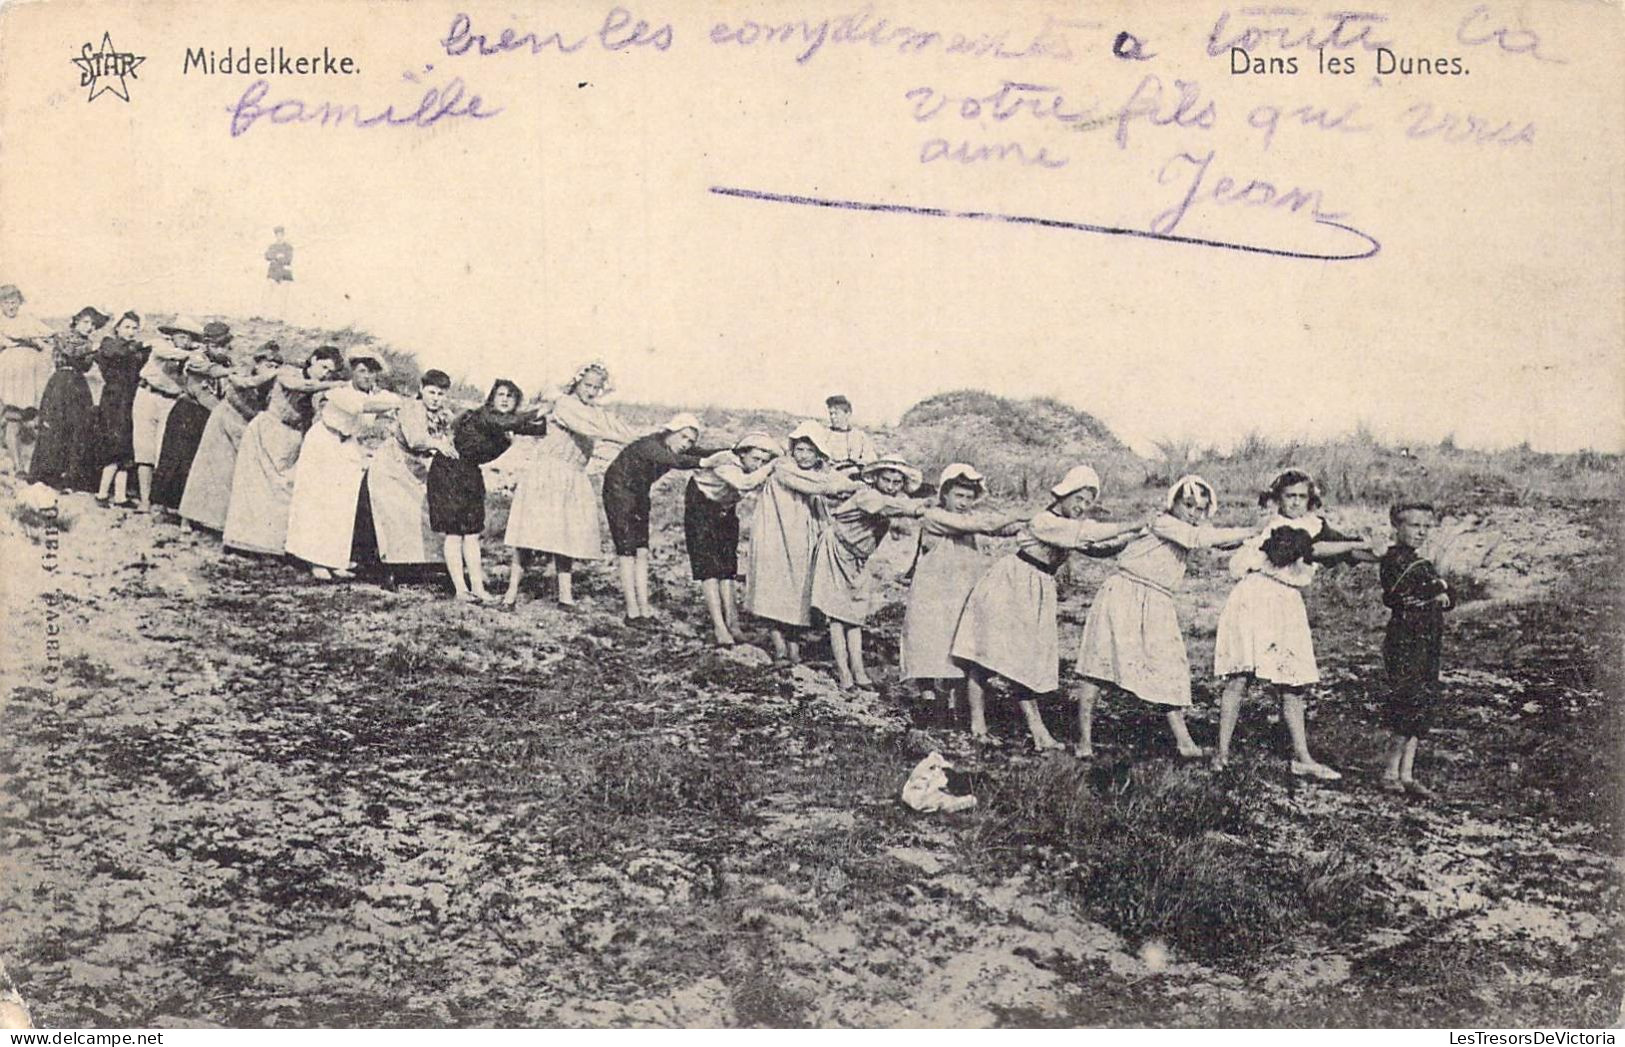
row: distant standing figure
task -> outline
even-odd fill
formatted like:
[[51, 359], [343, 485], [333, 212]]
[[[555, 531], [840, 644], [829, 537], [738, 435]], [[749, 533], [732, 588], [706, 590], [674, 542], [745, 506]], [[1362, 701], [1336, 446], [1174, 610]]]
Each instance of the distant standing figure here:
[[290, 268], [293, 257], [293, 247], [285, 241], [284, 228], [279, 226], [274, 229], [275, 242], [267, 248], [264, 257], [268, 263], [267, 278], [275, 283], [284, 283], [293, 281], [293, 275]]
[[826, 430], [828, 438], [827, 443], [831, 459], [830, 466], [838, 472], [855, 478], [864, 465], [875, 460], [878, 455], [872, 440], [866, 432], [852, 427], [851, 422], [853, 407], [847, 396], [836, 394], [825, 399], [829, 422]]
[[31, 479], [67, 490], [95, 491], [98, 471], [96, 458], [97, 432], [95, 405], [86, 373], [95, 365], [95, 351], [91, 334], [108, 323], [111, 317], [90, 306], [74, 315], [68, 331], [56, 336], [53, 347], [55, 371], [41, 395], [39, 411], [39, 436], [30, 470]]
[[50, 347], [52, 332], [44, 322], [23, 312], [24, 296], [14, 284], [0, 285], [0, 427], [10, 451], [14, 474], [20, 477], [27, 474], [31, 457], [29, 449], [34, 442], [40, 398], [56, 367]]
[[559, 605], [574, 606], [572, 579], [573, 560], [602, 557], [598, 498], [586, 471], [598, 440], [627, 445], [642, 435], [597, 402], [611, 391], [609, 370], [600, 362], [583, 365], [564, 386], [548, 417], [547, 434], [535, 445], [530, 462], [521, 473], [510, 509], [504, 540], [513, 550], [505, 604], [516, 604], [527, 550], [553, 555], [556, 562]]
[[101, 505], [126, 503], [130, 474], [134, 467], [133, 427], [132, 412], [140, 374], [150, 352], [149, 348], [136, 340], [141, 318], [132, 311], [127, 311], [118, 320], [111, 335], [103, 338], [97, 351], [97, 366], [104, 380], [101, 398], [97, 405], [97, 459], [103, 464], [96, 499]]
[[1389, 792], [1407, 792], [1425, 799], [1437, 799], [1437, 793], [1414, 779], [1414, 761], [1421, 738], [1437, 725], [1444, 612], [1455, 607], [1449, 585], [1441, 578], [1432, 562], [1419, 554], [1436, 521], [1437, 511], [1428, 503], [1410, 502], [1393, 506], [1389, 513], [1396, 539], [1378, 562], [1384, 602], [1391, 612], [1382, 649], [1388, 696], [1383, 711], [1391, 739], [1382, 787]]

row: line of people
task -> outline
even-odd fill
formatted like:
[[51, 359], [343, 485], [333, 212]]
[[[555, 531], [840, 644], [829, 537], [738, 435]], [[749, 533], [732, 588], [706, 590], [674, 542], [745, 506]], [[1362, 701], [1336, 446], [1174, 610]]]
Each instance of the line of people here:
[[[744, 637], [740, 608], [764, 623], [775, 663], [797, 663], [802, 639], [820, 622], [827, 631], [837, 682], [845, 690], [873, 689], [864, 650], [865, 627], [880, 598], [868, 560], [900, 521], [913, 521], [914, 546], [900, 647], [900, 676], [925, 699], [967, 707], [971, 737], [988, 741], [987, 694], [1016, 702], [1035, 750], [1059, 750], [1038, 701], [1061, 690], [1056, 574], [1073, 553], [1115, 560], [1116, 570], [1093, 597], [1076, 657], [1079, 757], [1093, 756], [1093, 711], [1103, 689], [1114, 688], [1163, 709], [1178, 753], [1202, 757], [1184, 719], [1192, 700], [1191, 670], [1174, 600], [1192, 550], [1229, 549], [1236, 583], [1219, 618], [1214, 672], [1224, 680], [1215, 767], [1226, 766], [1242, 699], [1255, 682], [1277, 691], [1292, 743], [1291, 772], [1331, 781], [1341, 776], [1310, 752], [1305, 715], [1307, 688], [1319, 679], [1302, 593], [1323, 563], [1377, 561], [1366, 540], [1336, 532], [1317, 512], [1321, 499], [1311, 476], [1291, 469], [1280, 474], [1259, 501], [1274, 513], [1264, 525], [1216, 528], [1217, 491], [1199, 475], [1181, 477], [1151, 518], [1108, 523], [1091, 518], [1102, 484], [1092, 468], [1079, 464], [1055, 483], [1042, 509], [983, 509], [987, 481], [970, 463], [950, 463], [930, 490], [919, 471], [851, 426], [851, 403], [838, 395], [827, 400], [829, 423], [803, 422], [786, 439], [754, 431], [724, 447], [700, 447], [702, 422], [681, 412], [652, 432], [639, 432], [599, 402], [611, 389], [608, 367], [595, 361], [579, 368], [551, 399], [531, 400], [512, 381], [498, 380], [478, 408], [456, 412], [445, 372], [428, 370], [411, 399], [379, 388], [386, 361], [370, 349], [322, 346], [297, 365], [273, 342], [233, 361], [229, 326], [181, 319], [158, 328], [169, 344], [149, 350], [137, 341], [141, 318], [126, 312], [94, 349], [91, 336], [112, 318], [88, 307], [54, 336], [17, 320], [21, 296], [0, 287], [0, 394], [18, 473], [63, 489], [94, 490], [98, 504], [126, 503], [128, 476], [136, 476], [136, 507], [161, 506], [201, 529], [219, 532], [226, 549], [301, 559], [320, 580], [352, 578], [360, 565], [379, 564], [392, 585], [397, 571], [442, 562], [459, 601], [515, 606], [538, 556], [553, 561], [558, 604], [573, 607], [575, 563], [602, 558], [599, 505], [607, 518], [628, 626], [641, 629], [653, 621], [648, 578], [652, 488], [668, 471], [687, 470], [682, 521], [692, 575], [700, 586], [716, 644], [730, 646]], [[1410, 567], [1395, 576], [1384, 559], [1384, 591], [1425, 580], [1424, 618], [1391, 633], [1390, 677], [1411, 681], [1394, 692], [1413, 715], [1395, 718], [1396, 731], [1425, 723], [1437, 686], [1438, 611], [1450, 603], [1435, 570], [1414, 552], [1433, 514], [1420, 504], [1396, 507], [1394, 522]], [[506, 453], [518, 437], [534, 440], [510, 505], [504, 539], [512, 551], [506, 591], [498, 598], [486, 590], [480, 541], [487, 524], [484, 467]], [[600, 442], [621, 445], [596, 493], [587, 469]], [[1417, 730], [1395, 751], [1394, 780], [1410, 782]], [[23, 466], [14, 424], [39, 427], [32, 464]], [[52, 368], [31, 415], [26, 401], [48, 343]], [[373, 417], [386, 420], [388, 436], [374, 450], [358, 437]], [[980, 537], [1014, 538], [1012, 551], [994, 561], [981, 551]], [[740, 570], [741, 516], [748, 502], [750, 541]], [[102, 375], [99, 399], [85, 377], [93, 365]], [[1388, 605], [1415, 611], [1410, 594]]]

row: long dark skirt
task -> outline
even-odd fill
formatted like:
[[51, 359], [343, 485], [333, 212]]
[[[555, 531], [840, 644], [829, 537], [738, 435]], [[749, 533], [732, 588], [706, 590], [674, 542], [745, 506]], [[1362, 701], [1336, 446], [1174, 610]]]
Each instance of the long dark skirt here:
[[485, 524], [485, 484], [480, 466], [464, 459], [454, 459], [436, 455], [429, 468], [427, 479], [427, 499], [431, 528], [437, 533], [451, 535], [477, 535], [483, 532]]
[[165, 427], [159, 459], [153, 475], [151, 499], [154, 503], [177, 510], [183, 496], [188, 476], [210, 416], [210, 410], [189, 397], [182, 397], [170, 413]]
[[736, 504], [722, 504], [705, 496], [694, 480], [690, 479], [684, 491], [684, 530], [693, 578], [697, 581], [736, 578], [738, 571], [738, 551], [740, 524]]
[[96, 453], [96, 427], [95, 406], [88, 382], [82, 373], [71, 369], [58, 369], [51, 377], [42, 395], [37, 423], [38, 435], [31, 466], [33, 480], [68, 489], [94, 491], [97, 485], [99, 470]]
[[102, 467], [110, 464], [129, 469], [134, 463], [132, 411], [134, 398], [139, 385], [133, 381], [110, 381], [103, 388], [101, 399], [96, 407], [97, 461]]

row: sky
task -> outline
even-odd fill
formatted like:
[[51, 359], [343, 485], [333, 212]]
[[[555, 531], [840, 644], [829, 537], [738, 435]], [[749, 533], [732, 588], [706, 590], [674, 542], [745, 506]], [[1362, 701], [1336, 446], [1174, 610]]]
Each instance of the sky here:
[[[831, 391], [852, 397], [861, 423], [886, 423], [929, 394], [968, 386], [1011, 396], [1051, 396], [1097, 415], [1142, 452], [1163, 436], [1223, 446], [1245, 434], [1328, 437], [1362, 424], [1399, 443], [1453, 438], [1463, 446], [1625, 450], [1625, 221], [1619, 201], [1624, 106], [1609, 66], [1620, 23], [1562, 5], [1542, 8], [1542, 57], [1481, 48], [1468, 53], [1474, 76], [1443, 83], [1309, 76], [1269, 82], [1230, 75], [1205, 49], [1215, 10], [1196, 3], [1130, 15], [1105, 6], [1100, 26], [1066, 30], [1070, 56], [1004, 60], [832, 42], [803, 64], [792, 49], [712, 43], [716, 5], [665, 4], [674, 46], [607, 50], [593, 35], [605, 8], [561, 3], [523, 15], [483, 6], [334, 4], [322, 20], [292, 5], [147, 9], [63, 2], [7, 6], [0, 32], [0, 281], [19, 283], [42, 316], [98, 308], [277, 316], [295, 323], [359, 327], [479, 386], [502, 375], [533, 389], [558, 383], [588, 358], [608, 361], [622, 399], [818, 411]], [[496, 115], [404, 128], [257, 122], [233, 137], [230, 111], [254, 77], [182, 74], [185, 47], [276, 46], [354, 55], [357, 77], [273, 77], [265, 101], [413, 108], [425, 87], [458, 76]], [[713, 194], [713, 186], [1149, 231], [1175, 211], [1197, 173], [1203, 177], [1173, 235], [1319, 255], [1381, 247], [1360, 261], [1322, 261], [1027, 223], [809, 206]], [[1069, 6], [923, 3], [887, 7], [894, 23], [1023, 39]], [[126, 101], [88, 100], [68, 58], [105, 29], [117, 46], [146, 56]], [[503, 27], [587, 41], [572, 53], [447, 54], [443, 42], [455, 13], [494, 39]], [[1453, 17], [1412, 15], [1388, 28], [1396, 48], [1461, 48]], [[1456, 141], [1424, 131], [1450, 114], [1476, 114], [1526, 141]], [[273, 298], [262, 255], [280, 224], [295, 249], [293, 286]], [[1110, 57], [1109, 30], [1130, 17], [1158, 54], [1140, 67]], [[984, 99], [1014, 77], [1052, 90], [1000, 121]], [[1235, 198], [1250, 179], [1297, 190], [1313, 207], [1255, 206]], [[921, 160], [934, 148], [1019, 143], [1015, 158]], [[834, 14], [778, 3], [728, 8], [784, 23]], [[1352, 114], [1346, 131], [1317, 128], [1289, 114], [1300, 104]], [[1058, 109], [1102, 116], [1068, 123], [1040, 111], [1063, 92]], [[1198, 86], [1198, 104], [1177, 115], [1178, 79]], [[965, 118], [964, 98], [984, 98], [979, 119]], [[952, 103], [922, 120], [919, 99]], [[1058, 166], [1026, 162], [1043, 147]]]

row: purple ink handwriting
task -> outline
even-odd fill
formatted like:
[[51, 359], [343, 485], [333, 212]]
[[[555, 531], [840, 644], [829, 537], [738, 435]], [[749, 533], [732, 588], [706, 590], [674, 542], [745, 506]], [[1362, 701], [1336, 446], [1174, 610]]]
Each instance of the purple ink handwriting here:
[[[1318, 212], [1318, 190], [1311, 201], [1300, 202], [1301, 190], [1292, 190], [1293, 196], [1282, 201], [1282, 194], [1269, 187], [1274, 196], [1268, 202], [1256, 181], [1242, 192], [1251, 198], [1233, 201], [1252, 205], [1285, 207], [1294, 212], [1305, 206], [1313, 207], [1311, 214], [1317, 225], [1359, 238], [1361, 248], [1340, 253], [1303, 252], [1273, 246], [1177, 235], [1173, 231], [1197, 194], [1193, 185], [1186, 204], [1163, 231], [1111, 226], [1064, 219], [985, 211], [969, 211], [881, 202], [846, 200], [715, 185], [708, 191], [722, 197], [825, 209], [949, 219], [1026, 226], [1144, 240], [1300, 260], [1333, 261], [1356, 260], [1372, 257], [1380, 251], [1382, 245], [1367, 233]], [[1203, 163], [1197, 181], [1207, 171]], [[1205, 159], [1210, 163], [1213, 155], [1209, 153]], [[1227, 191], [1234, 193], [1233, 181]]]
[[1227, 9], [1221, 12], [1208, 37], [1207, 52], [1210, 58], [1228, 54], [1232, 47], [1250, 51], [1270, 46], [1281, 50], [1345, 50], [1359, 47], [1370, 52], [1381, 46], [1392, 46], [1393, 40], [1372, 38], [1372, 31], [1387, 21], [1387, 14], [1367, 11], [1329, 11], [1318, 16], [1305, 9], [1289, 7], [1254, 6], [1242, 8], [1236, 25], [1231, 25], [1232, 13]]
[[1165, 101], [1163, 81], [1156, 74], [1149, 74], [1142, 79], [1117, 117], [1116, 142], [1120, 149], [1127, 149], [1129, 124], [1141, 118], [1154, 127], [1173, 126], [1180, 129], [1211, 130], [1216, 120], [1218, 111], [1212, 99], [1201, 105], [1201, 87], [1194, 81], [1174, 80], [1172, 85], [1179, 97]]
[[[468, 92], [461, 77], [454, 77], [445, 84], [424, 89], [415, 107], [398, 111], [394, 104], [364, 112], [360, 104], [329, 101], [309, 102], [295, 96], [267, 101], [271, 86], [265, 79], [254, 80], [227, 111], [230, 115], [229, 129], [232, 137], [241, 137], [261, 121], [274, 125], [298, 124], [367, 129], [375, 127], [431, 127], [445, 120], [485, 120], [500, 114], [502, 108], [488, 108], [482, 96]], [[415, 85], [419, 82], [416, 74], [406, 73], [402, 78]]]
[[614, 6], [606, 14], [594, 34], [568, 34], [558, 31], [516, 30], [513, 26], [505, 27], [493, 38], [486, 32], [476, 32], [472, 18], [466, 13], [455, 14], [446, 35], [437, 42], [448, 56], [457, 57], [472, 53], [482, 57], [524, 50], [535, 56], [542, 53], [573, 54], [594, 38], [603, 50], [614, 52], [628, 51], [634, 48], [651, 48], [659, 53], [670, 50], [675, 38], [674, 28], [668, 23], [655, 24], [640, 18], [626, 8]]
[[[871, 5], [834, 17], [792, 18], [780, 21], [735, 20], [714, 22], [708, 37], [714, 45], [777, 50], [793, 55], [797, 64], [805, 64], [828, 46], [865, 45], [882, 52], [903, 55], [933, 53], [995, 59], [1046, 59], [1070, 63], [1079, 54], [1112, 48], [1116, 36], [1103, 22], [1046, 17], [1036, 32], [1002, 28], [981, 32], [966, 32], [894, 22]], [[1125, 33], [1134, 43], [1128, 58], [1143, 50], [1144, 42]], [[1073, 33], [1084, 31], [1081, 39]]]
[[1295, 122], [1300, 126], [1316, 128], [1323, 131], [1338, 131], [1344, 133], [1364, 133], [1372, 130], [1372, 125], [1356, 122], [1355, 118], [1360, 108], [1359, 103], [1350, 103], [1334, 116], [1329, 108], [1306, 105], [1291, 108], [1270, 104], [1261, 104], [1252, 109], [1247, 118], [1248, 125], [1262, 132], [1261, 146], [1266, 151], [1271, 147], [1275, 135], [1284, 122], [1290, 126]]
[[1004, 80], [997, 89], [985, 95], [956, 96], [930, 86], [922, 86], [906, 91], [904, 96], [912, 105], [912, 117], [917, 122], [928, 122], [940, 115], [971, 121], [991, 120], [1004, 122], [1024, 115], [1038, 121], [1053, 120], [1067, 125], [1089, 119], [1099, 112], [1099, 102], [1080, 107], [1068, 101], [1058, 86]]
[[1492, 43], [1503, 53], [1518, 55], [1527, 55], [1536, 60], [1564, 65], [1567, 60], [1542, 54], [1539, 34], [1523, 25], [1520, 17], [1516, 28], [1506, 25], [1506, 19], [1496, 16], [1488, 4], [1478, 4], [1466, 15], [1458, 26], [1456, 37], [1459, 42], [1467, 46], [1477, 46]]
[[1296, 214], [1307, 209], [1309, 217], [1316, 223], [1350, 231], [1369, 241], [1370, 249], [1367, 253], [1350, 257], [1367, 257], [1381, 249], [1374, 239], [1354, 228], [1338, 221], [1347, 217], [1344, 213], [1323, 210], [1324, 197], [1321, 190], [1296, 187], [1284, 188], [1266, 180], [1250, 179], [1243, 183], [1226, 174], [1210, 182], [1208, 176], [1216, 154], [1210, 149], [1201, 155], [1180, 151], [1165, 161], [1157, 175], [1158, 184], [1163, 185], [1188, 177], [1180, 201], [1154, 216], [1150, 225], [1151, 233], [1172, 236], [1190, 211], [1199, 205], [1237, 206]]

